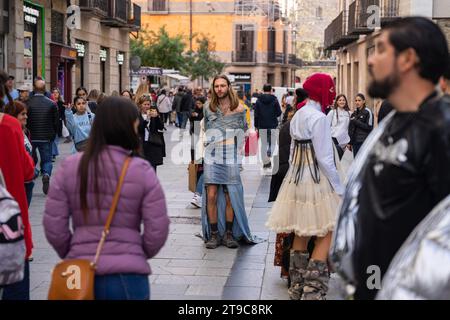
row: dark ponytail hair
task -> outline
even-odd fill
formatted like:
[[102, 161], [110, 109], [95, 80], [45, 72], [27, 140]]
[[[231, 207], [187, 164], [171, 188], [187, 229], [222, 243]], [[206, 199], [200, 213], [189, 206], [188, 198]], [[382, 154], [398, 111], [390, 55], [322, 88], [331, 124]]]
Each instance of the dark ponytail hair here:
[[[103, 168], [100, 158], [101, 153], [109, 146], [119, 146], [126, 150], [130, 150], [131, 154], [138, 155], [141, 153], [140, 146], [140, 139], [138, 134], [135, 130], [135, 123], [139, 118], [139, 112], [136, 105], [130, 99], [123, 97], [108, 97], [98, 106], [88, 141], [86, 149], [82, 155], [78, 170], [78, 174], [80, 178], [80, 201], [83, 214], [86, 222], [88, 215], [88, 204], [87, 199], [88, 189], [88, 185], [93, 185], [97, 209], [100, 210], [100, 201], [99, 196], [101, 192], [98, 181], [98, 174]], [[89, 181], [89, 177], [94, 181]], [[117, 172], [117, 178], [119, 173]]]
[[362, 108], [363, 109], [367, 108], [366, 107], [366, 101], [365, 103], [366, 99], [365, 96], [361, 93], [359, 93], [355, 96], [361, 98], [364, 102], [364, 104]]

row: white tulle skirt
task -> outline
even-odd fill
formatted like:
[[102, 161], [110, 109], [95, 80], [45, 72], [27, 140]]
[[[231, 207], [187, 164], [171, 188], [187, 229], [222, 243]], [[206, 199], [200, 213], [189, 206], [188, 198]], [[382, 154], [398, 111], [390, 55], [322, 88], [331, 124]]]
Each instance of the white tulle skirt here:
[[334, 229], [336, 223], [338, 206], [341, 198], [335, 193], [327, 178], [319, 169], [320, 175], [320, 182], [316, 183], [308, 166], [304, 167], [302, 176], [296, 184], [295, 177], [299, 167], [299, 163], [291, 165], [289, 171], [284, 179], [276, 200], [270, 212], [266, 226], [270, 229], [279, 233], [286, 233], [295, 232], [296, 235], [301, 237], [314, 236], [322, 237]]

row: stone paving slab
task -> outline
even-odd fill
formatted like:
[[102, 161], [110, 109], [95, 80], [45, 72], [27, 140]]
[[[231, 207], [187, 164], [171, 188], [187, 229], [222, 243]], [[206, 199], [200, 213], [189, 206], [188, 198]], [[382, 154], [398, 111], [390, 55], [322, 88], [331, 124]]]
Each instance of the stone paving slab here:
[[[245, 193], [244, 197], [252, 233], [268, 241], [254, 245], [243, 245], [238, 251], [222, 247], [212, 250], [205, 249], [202, 239], [195, 236], [201, 232], [200, 218], [201, 210], [193, 208], [189, 203], [193, 194], [187, 190], [187, 165], [175, 165], [166, 157], [164, 165], [158, 168], [158, 176], [166, 195], [169, 215], [173, 221], [166, 244], [154, 258], [149, 260], [153, 274], [148, 278], [151, 285], [151, 298], [157, 300], [215, 300], [219, 299], [238, 300], [271, 299], [288, 299], [286, 281], [280, 278], [280, 269], [273, 266], [274, 246], [276, 234], [265, 228], [267, 213], [272, 205], [267, 202], [270, 181], [270, 177], [263, 176], [258, 165], [244, 164], [242, 179]], [[42, 226], [42, 216], [45, 204], [41, 181], [37, 179], [30, 214], [35, 246], [33, 254], [34, 260], [30, 265], [31, 274], [30, 281], [31, 298], [35, 300], [44, 300], [47, 296], [51, 270], [60, 259], [46, 241]], [[58, 163], [70, 153], [70, 144], [59, 144], [61, 155], [55, 163], [54, 173], [58, 170]], [[330, 298], [340, 298], [332, 292], [338, 290], [336, 277], [330, 283]], [[175, 143], [166, 139], [168, 154]], [[167, 137], [175, 130], [169, 126]]]

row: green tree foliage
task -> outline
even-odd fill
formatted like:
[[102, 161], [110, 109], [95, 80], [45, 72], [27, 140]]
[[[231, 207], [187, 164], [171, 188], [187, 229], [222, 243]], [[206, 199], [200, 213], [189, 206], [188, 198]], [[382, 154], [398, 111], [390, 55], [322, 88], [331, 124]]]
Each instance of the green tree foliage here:
[[183, 73], [190, 76], [192, 80], [200, 79], [203, 81], [204, 79], [208, 80], [215, 75], [222, 72], [225, 65], [211, 52], [215, 51], [215, 44], [203, 35], [200, 37], [194, 36], [198, 45], [197, 51], [189, 51], [185, 52], [186, 46], [185, 37], [182, 35], [171, 37], [164, 26], [159, 29], [157, 33], [153, 31], [148, 32], [143, 31], [138, 39], [132, 39], [130, 44], [131, 54], [141, 57], [142, 66], [158, 67], [166, 69], [175, 69], [179, 70]]
[[210, 52], [215, 52], [215, 44], [210, 41], [207, 37], [203, 36], [196, 39], [198, 46], [197, 51], [193, 52], [189, 52], [186, 56], [187, 60], [186, 67], [186, 72], [188, 72], [192, 80], [200, 79], [203, 81], [204, 79], [208, 80], [217, 74], [221, 73], [225, 65], [215, 55]]
[[186, 47], [183, 37], [179, 35], [172, 37], [169, 35], [164, 25], [156, 34], [154, 31], [146, 32], [142, 32], [138, 39], [132, 39], [131, 42], [130, 47], [132, 55], [135, 55], [140, 57], [144, 66], [158, 67], [166, 69], [182, 69], [186, 61], [183, 55], [183, 53]]

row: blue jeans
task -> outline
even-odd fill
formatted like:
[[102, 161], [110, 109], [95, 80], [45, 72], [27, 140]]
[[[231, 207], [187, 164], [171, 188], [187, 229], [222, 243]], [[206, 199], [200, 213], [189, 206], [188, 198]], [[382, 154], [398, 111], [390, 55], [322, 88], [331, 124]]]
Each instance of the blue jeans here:
[[28, 206], [29, 208], [31, 203], [32, 198], [33, 190], [35, 183], [34, 181], [30, 181], [32, 182], [25, 183], [25, 188], [27, 200]]
[[201, 196], [202, 196], [204, 185], [204, 177], [202, 172], [200, 176], [201, 177], [199, 177], [197, 182], [196, 193], [197, 193]]
[[109, 275], [95, 276], [95, 300], [150, 300], [150, 289], [148, 276], [139, 274], [113, 274]]
[[40, 159], [41, 161], [40, 168], [43, 175], [47, 175], [51, 176], [53, 164], [52, 166], [52, 142], [50, 141], [42, 142], [32, 141], [33, 151], [33, 159], [35, 163], [36, 166], [38, 161], [37, 155], [37, 151], [39, 151]]
[[7, 285], [3, 287], [3, 294], [0, 300], [20, 300], [25, 301], [30, 300], [30, 279], [29, 264], [28, 259], [25, 263], [24, 272], [24, 277], [22, 281], [13, 284]]
[[189, 117], [189, 112], [187, 112], [183, 111], [182, 113], [181, 111], [181, 120], [182, 120], [180, 124], [180, 128], [185, 129], [186, 129], [187, 122]]
[[54, 141], [52, 143], [52, 156], [54, 157], [59, 156], [58, 146], [57, 142], [58, 144], [58, 137], [56, 137]]

